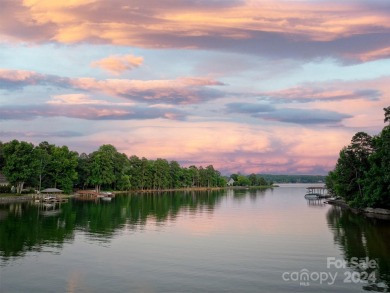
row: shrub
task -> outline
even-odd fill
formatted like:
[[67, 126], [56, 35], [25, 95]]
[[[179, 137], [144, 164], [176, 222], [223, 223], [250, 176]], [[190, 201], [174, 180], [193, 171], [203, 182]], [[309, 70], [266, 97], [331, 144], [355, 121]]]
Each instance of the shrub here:
[[26, 188], [28, 189], [23, 189], [21, 193], [22, 194], [32, 194], [36, 193], [35, 190], [36, 189], [30, 188]]
[[9, 185], [1, 185], [0, 188], [0, 193], [11, 193], [11, 186]]

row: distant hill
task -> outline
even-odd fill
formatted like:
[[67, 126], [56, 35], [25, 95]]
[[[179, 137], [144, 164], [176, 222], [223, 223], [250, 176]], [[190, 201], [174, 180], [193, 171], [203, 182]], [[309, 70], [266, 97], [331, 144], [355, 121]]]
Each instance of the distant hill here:
[[317, 175], [283, 175], [263, 174], [257, 174], [262, 177], [267, 181], [271, 181], [275, 183], [324, 183], [325, 181], [325, 177], [327, 176]]

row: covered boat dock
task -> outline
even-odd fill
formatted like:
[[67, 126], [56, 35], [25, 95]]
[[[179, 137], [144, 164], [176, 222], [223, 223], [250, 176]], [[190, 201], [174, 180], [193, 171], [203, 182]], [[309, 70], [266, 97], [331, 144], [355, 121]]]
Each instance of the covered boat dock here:
[[307, 189], [307, 191], [305, 197], [310, 196], [316, 196], [319, 198], [327, 198], [331, 196], [329, 194], [328, 196], [328, 191], [326, 187], [313, 186], [305, 188]]

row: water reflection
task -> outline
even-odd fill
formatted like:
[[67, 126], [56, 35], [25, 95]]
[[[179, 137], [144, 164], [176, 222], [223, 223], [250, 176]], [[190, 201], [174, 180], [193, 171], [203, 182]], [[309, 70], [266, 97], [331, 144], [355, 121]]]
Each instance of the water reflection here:
[[45, 209], [33, 203], [16, 203], [5, 205], [0, 205], [0, 255], [4, 261], [11, 257], [21, 257], [28, 251], [40, 251], [49, 245], [59, 248], [66, 242], [72, 242], [75, 236], [75, 231], [84, 231], [92, 240], [108, 241], [116, 233], [124, 229], [134, 230], [142, 230], [148, 222], [154, 222], [158, 227], [174, 221], [182, 211], [187, 211], [192, 214], [207, 213], [211, 214], [220, 203], [224, 196], [232, 196], [236, 199], [244, 198], [249, 194], [252, 199], [259, 195], [263, 195], [264, 191], [209, 191], [205, 192], [179, 192], [132, 195], [119, 195], [111, 202], [89, 202], [71, 201], [56, 208]]
[[322, 207], [326, 206], [325, 201], [324, 199], [306, 199], [307, 205], [310, 207]]
[[[360, 273], [369, 274], [374, 271], [376, 280], [363, 285], [363, 289], [368, 291], [387, 292], [390, 285], [390, 222], [386, 220], [367, 218], [362, 215], [355, 214], [350, 211], [337, 207], [333, 207], [328, 211], [327, 216], [328, 224], [334, 234], [334, 242], [339, 245], [343, 252], [344, 258], [352, 269]], [[369, 268], [363, 269], [354, 267], [351, 263], [352, 258], [375, 260], [377, 265], [375, 269]]]
[[262, 189], [248, 188], [246, 189], [230, 189], [226, 191], [227, 195], [232, 197], [233, 198], [235, 202], [241, 202], [245, 200], [248, 195], [252, 201], [256, 201], [259, 197], [264, 197], [267, 191], [270, 191], [270, 189]]

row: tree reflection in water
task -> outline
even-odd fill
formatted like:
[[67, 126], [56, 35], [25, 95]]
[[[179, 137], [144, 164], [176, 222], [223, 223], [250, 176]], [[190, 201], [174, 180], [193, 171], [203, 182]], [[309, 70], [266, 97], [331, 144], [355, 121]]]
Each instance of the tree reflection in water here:
[[[375, 271], [376, 280], [363, 285], [363, 289], [368, 291], [387, 292], [390, 284], [390, 221], [381, 219], [368, 218], [363, 215], [356, 214], [348, 210], [337, 207], [332, 207], [327, 214], [327, 219], [328, 225], [334, 234], [334, 242], [339, 245], [344, 255], [344, 258], [348, 263], [352, 258], [376, 260], [377, 264]], [[363, 270], [354, 267], [354, 271], [372, 273], [370, 268]], [[349, 264], [353, 268], [353, 264], [349, 263]]]
[[169, 221], [175, 221], [179, 213], [183, 211], [188, 211], [192, 213], [212, 213], [221, 201], [222, 197], [227, 195], [226, 191], [213, 191], [144, 193], [139, 195], [117, 195], [112, 202], [82, 202], [73, 200], [61, 205], [57, 211], [48, 213], [34, 203], [16, 203], [4, 205], [0, 205], [0, 257], [5, 261], [10, 258], [23, 256], [28, 251], [40, 251], [48, 247], [61, 248], [64, 242], [72, 242], [77, 231], [84, 231], [92, 240], [109, 241], [114, 234], [124, 229], [141, 230], [149, 222], [154, 222], [160, 226]]

